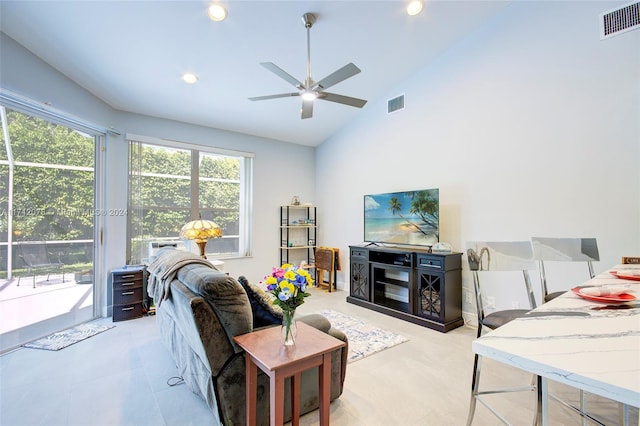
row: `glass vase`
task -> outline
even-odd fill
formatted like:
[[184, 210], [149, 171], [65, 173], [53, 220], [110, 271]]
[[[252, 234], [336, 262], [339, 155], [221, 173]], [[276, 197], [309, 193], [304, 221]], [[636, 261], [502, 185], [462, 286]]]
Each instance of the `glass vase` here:
[[297, 332], [296, 322], [294, 318], [295, 310], [283, 310], [283, 316], [282, 320], [281, 333], [283, 341], [283, 345], [287, 346], [291, 346], [295, 345], [295, 339]]

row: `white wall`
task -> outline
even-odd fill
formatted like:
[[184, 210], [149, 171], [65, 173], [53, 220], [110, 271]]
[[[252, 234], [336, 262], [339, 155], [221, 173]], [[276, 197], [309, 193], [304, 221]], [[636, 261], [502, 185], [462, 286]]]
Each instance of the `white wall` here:
[[[293, 195], [299, 195], [302, 202], [315, 202], [315, 152], [314, 148], [135, 114], [115, 110], [36, 57], [4, 34], [0, 32], [0, 84], [2, 88], [32, 99], [46, 108], [45, 102], [64, 113], [105, 128], [111, 127], [121, 132], [120, 136], [109, 135], [106, 144], [106, 209], [125, 209], [127, 201], [127, 147], [124, 134], [128, 133], [201, 144], [255, 153], [254, 170], [253, 227], [254, 231], [253, 250], [251, 258], [225, 260], [225, 271], [236, 277], [243, 275], [256, 283], [275, 266], [279, 263], [279, 206], [289, 204]], [[125, 263], [126, 223], [125, 217], [107, 217], [105, 228], [105, 255], [103, 283], [107, 281], [108, 271]]]
[[[598, 15], [623, 2], [540, 2], [516, 1], [500, 16], [387, 95], [388, 99], [404, 92], [406, 109], [387, 116], [385, 99], [369, 103], [358, 121], [317, 148], [316, 161], [321, 243], [341, 248], [342, 270], [338, 278], [340, 287], [348, 289], [348, 246], [363, 242], [363, 194], [439, 187], [441, 204], [441, 240], [451, 243], [455, 251], [463, 251], [467, 240], [528, 240], [532, 236], [572, 236], [597, 237], [602, 261], [595, 265], [600, 272], [619, 262], [622, 255], [640, 255], [640, 30], [632, 31], [601, 42], [598, 32]], [[510, 308], [515, 295], [491, 288], [497, 307]], [[565, 289], [586, 280], [586, 266], [577, 278], [565, 276]], [[470, 292], [470, 275], [464, 258], [463, 287]], [[474, 306], [464, 303], [465, 318], [473, 319]], [[524, 293], [517, 301], [526, 307]], [[534, 272], [536, 291], [539, 285]]]

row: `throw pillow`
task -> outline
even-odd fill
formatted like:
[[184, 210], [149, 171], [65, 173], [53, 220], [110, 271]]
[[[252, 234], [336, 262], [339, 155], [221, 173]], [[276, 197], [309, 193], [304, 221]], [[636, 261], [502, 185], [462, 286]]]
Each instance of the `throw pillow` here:
[[249, 299], [253, 315], [254, 328], [257, 328], [269, 325], [282, 324], [282, 311], [280, 307], [272, 303], [272, 299], [269, 294], [259, 287], [249, 282], [244, 276], [239, 276], [238, 281], [245, 290]]

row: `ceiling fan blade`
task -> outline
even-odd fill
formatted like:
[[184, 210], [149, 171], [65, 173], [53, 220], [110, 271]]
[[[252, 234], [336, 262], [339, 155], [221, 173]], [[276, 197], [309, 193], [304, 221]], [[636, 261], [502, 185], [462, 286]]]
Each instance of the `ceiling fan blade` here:
[[314, 88], [318, 88], [325, 89], [330, 87], [336, 84], [361, 72], [361, 71], [357, 66], [352, 63], [350, 63], [315, 83]]
[[311, 118], [312, 117], [313, 109], [313, 101], [311, 100], [303, 100], [301, 112], [301, 119]]
[[288, 93], [269, 95], [256, 97], [252, 97], [248, 98], [249, 100], [254, 101], [266, 100], [271, 99], [287, 97], [300, 96], [300, 94], [296, 92], [297, 93]]
[[318, 99], [334, 102], [354, 107], [361, 108], [368, 102], [365, 100], [356, 98], [332, 93], [322, 92], [318, 94]]
[[279, 67], [271, 62], [264, 62], [259, 64], [269, 70], [283, 79], [287, 81], [294, 86], [298, 88], [303, 88], [303, 84], [295, 78]]

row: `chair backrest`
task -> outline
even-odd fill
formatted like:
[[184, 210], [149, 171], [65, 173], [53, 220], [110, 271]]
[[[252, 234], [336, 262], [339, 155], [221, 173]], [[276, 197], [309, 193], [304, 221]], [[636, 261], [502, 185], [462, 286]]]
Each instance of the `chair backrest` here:
[[335, 261], [335, 257], [333, 249], [326, 247], [317, 247], [315, 255], [315, 264], [318, 269], [324, 270], [330, 272], [334, 270], [335, 266], [334, 261]]
[[537, 268], [533, 256], [532, 246], [530, 241], [496, 241], [492, 242], [484, 241], [473, 241], [466, 244], [469, 265], [473, 275], [474, 285], [479, 323], [482, 323], [485, 315], [485, 310], [480, 283], [479, 272], [486, 271], [522, 271], [525, 288], [531, 309], [537, 307], [531, 286], [530, 276], [528, 271]]
[[47, 265], [51, 264], [48, 253], [46, 247], [46, 243], [43, 241], [33, 242], [23, 243], [18, 245], [20, 250], [21, 256], [27, 267], [35, 267], [40, 266]]
[[547, 279], [544, 264], [545, 261], [561, 262], [585, 262], [588, 268], [589, 276], [592, 279], [595, 275], [592, 262], [600, 260], [596, 238], [576, 238], [554, 237], [532, 237], [532, 242], [534, 253], [534, 258], [538, 261], [541, 285], [544, 299], [548, 294]]

